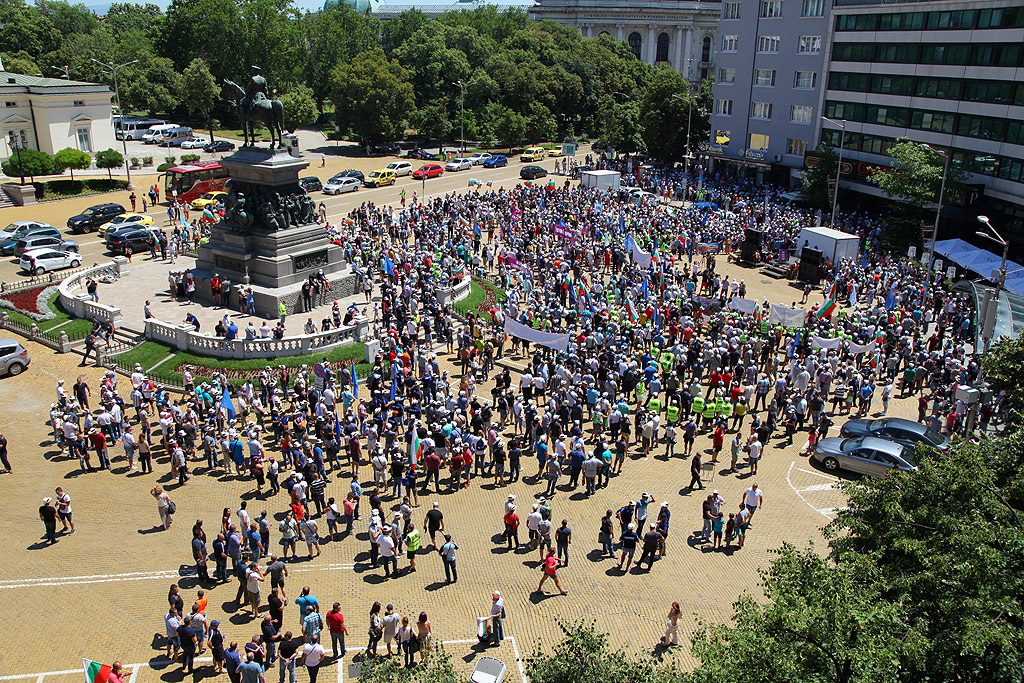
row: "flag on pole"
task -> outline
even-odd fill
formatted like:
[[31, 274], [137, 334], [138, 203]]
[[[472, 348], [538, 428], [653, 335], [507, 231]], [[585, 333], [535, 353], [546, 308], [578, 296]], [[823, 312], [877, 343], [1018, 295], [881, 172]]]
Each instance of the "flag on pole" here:
[[639, 318], [639, 314], [635, 304], [632, 299], [627, 298], [626, 301], [627, 312], [630, 322], [636, 323]]
[[83, 666], [86, 683], [107, 683], [111, 670], [111, 665], [107, 665], [87, 659], [83, 658]]
[[648, 277], [645, 276], [642, 285], [640, 289], [640, 293], [645, 301], [646, 301], [649, 296], [648, 283]]
[[661, 322], [659, 312], [659, 307], [655, 304], [652, 318], [654, 330], [655, 329], [661, 330]]
[[467, 182], [469, 187], [479, 186], [481, 183], [479, 180], [475, 179], [471, 179]]
[[423, 447], [417, 432], [414, 432], [413, 439], [410, 444], [409, 455], [409, 464], [415, 466], [417, 464], [422, 455]]
[[486, 184], [487, 187], [492, 187], [492, 181], [488, 181]]
[[474, 228], [473, 229], [474, 235], [478, 237], [482, 237], [482, 233], [480, 228], [478, 224], [474, 224]]
[[458, 280], [462, 278], [465, 273], [465, 264], [460, 262], [456, 269], [455, 267], [452, 272], [452, 279]]
[[819, 308], [815, 315], [819, 320], [830, 316], [836, 308], [836, 302], [830, 295]]
[[203, 211], [203, 217], [213, 223], [216, 219], [213, 213], [208, 206]]
[[593, 315], [597, 312], [595, 307], [592, 302], [589, 292], [585, 289], [581, 288], [581, 292], [585, 298], [590, 311]]
[[385, 255], [384, 265], [384, 269], [387, 274], [391, 277], [395, 277], [395, 267], [389, 256]]
[[228, 414], [228, 419], [233, 420], [236, 414], [230, 394], [226, 385], [223, 391], [220, 405]]
[[395, 374], [392, 379], [392, 382], [389, 395], [389, 401], [394, 401], [396, 396], [397, 384], [397, 374]]
[[351, 370], [353, 388], [353, 392], [355, 399], [359, 400], [359, 392], [358, 379], [355, 364], [353, 364]]
[[889, 292], [886, 299], [885, 305], [887, 309], [892, 310], [895, 306], [895, 297], [896, 281], [894, 280], [891, 285]]
[[849, 303], [850, 307], [855, 307], [858, 299], [858, 296], [856, 282], [851, 283], [851, 287]]
[[462, 216], [460, 216], [458, 220], [459, 225], [463, 227], [469, 227], [470, 223], [470, 222], [466, 217]]

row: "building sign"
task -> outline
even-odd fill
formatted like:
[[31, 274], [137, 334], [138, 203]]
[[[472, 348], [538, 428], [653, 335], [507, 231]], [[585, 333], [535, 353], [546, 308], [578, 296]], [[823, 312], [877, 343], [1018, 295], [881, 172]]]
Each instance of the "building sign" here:
[[327, 250], [321, 250], [319, 251], [293, 257], [294, 265], [296, 272], [304, 271], [323, 267], [328, 265], [328, 254]]
[[766, 162], [767, 158], [767, 154], [765, 150], [754, 150], [749, 149], [745, 150], [742, 150], [742, 157], [748, 160], [760, 162]]
[[724, 145], [718, 144], [714, 144], [704, 141], [699, 146], [700, 151], [713, 155], [718, 155], [722, 156], [726, 155], [726, 150]]

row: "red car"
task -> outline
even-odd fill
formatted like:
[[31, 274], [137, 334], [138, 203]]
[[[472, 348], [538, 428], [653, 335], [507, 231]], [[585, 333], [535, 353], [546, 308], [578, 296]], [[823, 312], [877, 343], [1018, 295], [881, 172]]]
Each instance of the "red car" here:
[[444, 171], [442, 166], [438, 164], [427, 164], [412, 172], [411, 176], [415, 179], [420, 179], [438, 177], [442, 175]]

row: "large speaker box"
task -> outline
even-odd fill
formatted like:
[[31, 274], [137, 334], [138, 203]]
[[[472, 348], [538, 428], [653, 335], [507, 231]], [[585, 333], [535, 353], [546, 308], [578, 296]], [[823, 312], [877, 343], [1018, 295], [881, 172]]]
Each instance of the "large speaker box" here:
[[805, 247], [802, 251], [797, 275], [797, 279], [815, 286], [819, 284], [822, 256], [821, 251]]

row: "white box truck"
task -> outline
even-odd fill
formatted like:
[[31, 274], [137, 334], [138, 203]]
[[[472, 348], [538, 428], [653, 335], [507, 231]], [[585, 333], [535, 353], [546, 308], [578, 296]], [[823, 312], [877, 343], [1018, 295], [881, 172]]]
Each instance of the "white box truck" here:
[[620, 186], [621, 176], [619, 172], [610, 170], [596, 170], [592, 171], [584, 171], [581, 176], [581, 185], [585, 187], [591, 187], [606, 191], [617, 191]]

